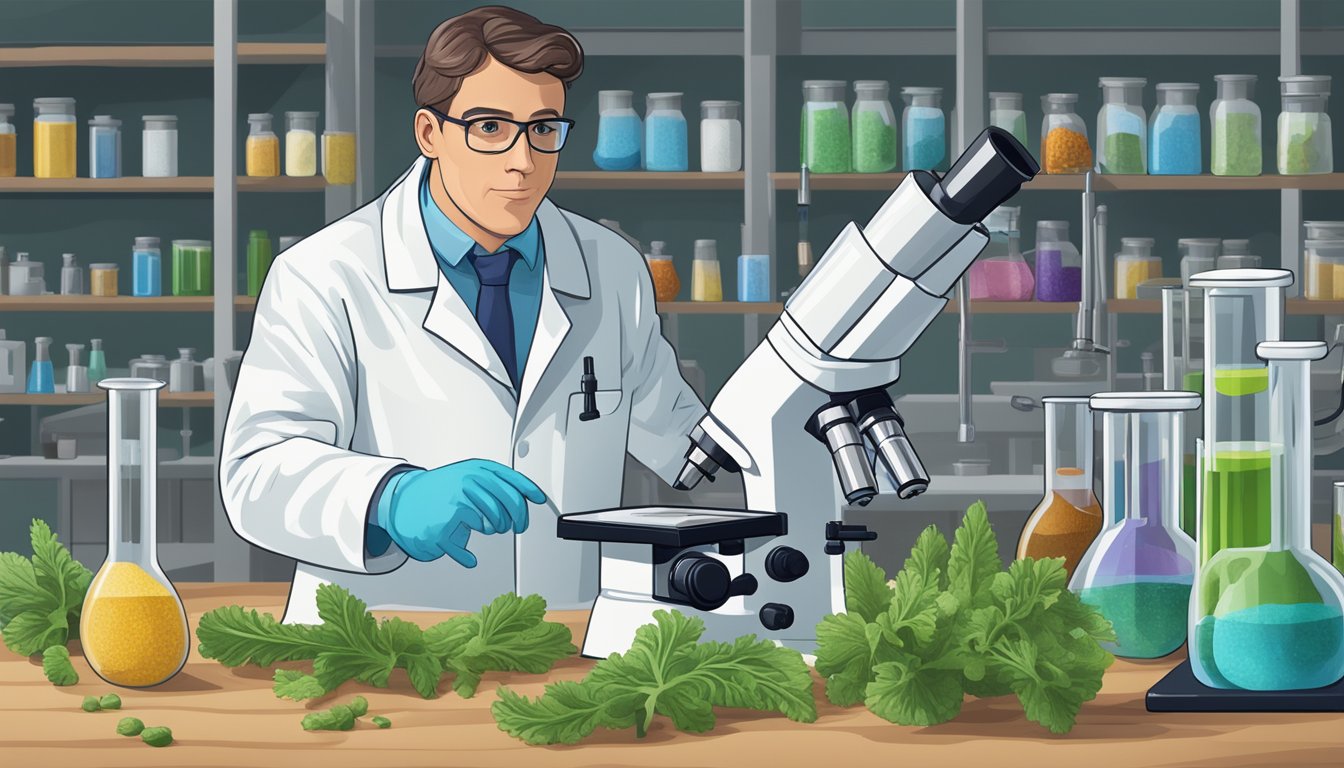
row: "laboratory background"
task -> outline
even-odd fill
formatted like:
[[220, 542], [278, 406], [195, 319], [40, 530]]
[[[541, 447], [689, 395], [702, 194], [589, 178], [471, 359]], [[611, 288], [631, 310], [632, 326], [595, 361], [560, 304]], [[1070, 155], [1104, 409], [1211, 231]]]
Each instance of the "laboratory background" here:
[[[1326, 341], [1329, 354], [1310, 363], [1310, 411], [1322, 420], [1339, 406], [1344, 315], [1344, 179], [1332, 162], [1331, 85], [1344, 80], [1344, 4], [1319, 0], [1067, 2], [1061, 0], [515, 1], [511, 5], [574, 31], [586, 51], [585, 71], [566, 97], [575, 132], [561, 155], [552, 201], [622, 232], [648, 256], [664, 335], [676, 348], [684, 376], [708, 403], [781, 313], [784, 302], [848, 221], [865, 222], [911, 169], [942, 171], [987, 124], [1003, 127], [1030, 149], [1042, 171], [984, 222], [991, 242], [903, 361], [891, 395], [928, 474], [928, 491], [909, 500], [885, 493], [845, 514], [879, 534], [862, 549], [892, 571], [928, 523], [951, 533], [970, 502], [984, 500], [1005, 560], [1011, 560], [1056, 492], [1103, 492], [1102, 410], [1042, 398], [1185, 389], [1202, 395], [1207, 317], [1192, 275], [1216, 269], [1287, 269], [1292, 285], [1249, 290], [1285, 313], [1268, 338]], [[287, 581], [293, 563], [245, 544], [229, 529], [216, 488], [218, 439], [259, 288], [276, 253], [382, 192], [413, 160], [411, 74], [429, 29], [475, 3], [412, 0], [251, 2], [5, 0], [0, 3], [0, 267], [0, 549], [27, 554], [29, 521], [44, 519], [78, 560], [95, 571], [107, 553], [107, 377], [157, 377], [158, 558], [172, 580]], [[1312, 539], [1326, 553], [1336, 480], [1344, 479], [1344, 419], [1316, 425], [1298, 457], [1310, 466]], [[626, 504], [742, 505], [742, 483], [733, 475], [682, 494], [632, 462], [624, 471]], [[1165, 417], [1184, 421], [1190, 464], [1203, 413], [1176, 402]], [[1072, 529], [1057, 530], [1081, 555], [1097, 531]], [[1193, 533], [1194, 490], [1188, 482], [1179, 522]]]

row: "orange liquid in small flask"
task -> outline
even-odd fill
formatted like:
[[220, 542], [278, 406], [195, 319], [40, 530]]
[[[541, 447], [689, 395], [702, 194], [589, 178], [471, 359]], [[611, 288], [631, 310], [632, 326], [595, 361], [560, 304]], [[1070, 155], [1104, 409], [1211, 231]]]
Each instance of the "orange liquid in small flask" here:
[[79, 633], [84, 654], [92, 669], [108, 683], [128, 687], [149, 687], [168, 681], [182, 668], [188, 656], [190, 637], [184, 604], [158, 563], [156, 534], [157, 440], [157, 391], [165, 384], [153, 379], [103, 379], [98, 386], [108, 391], [108, 475], [109, 523], [107, 559], [93, 579], [83, 605]]
[[1044, 497], [1029, 517], [1019, 538], [1017, 559], [1064, 557], [1064, 566], [1069, 576], [1102, 528], [1102, 511], [1093, 490], [1093, 440], [1092, 417], [1087, 397], [1047, 397], [1042, 400], [1046, 416], [1045, 436], [1047, 457]]

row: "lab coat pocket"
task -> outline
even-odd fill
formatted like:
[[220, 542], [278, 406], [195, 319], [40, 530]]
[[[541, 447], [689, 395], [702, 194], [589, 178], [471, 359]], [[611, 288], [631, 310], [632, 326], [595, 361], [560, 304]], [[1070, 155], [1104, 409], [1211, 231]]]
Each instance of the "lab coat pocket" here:
[[[589, 422], [597, 422], [617, 411], [623, 398], [623, 391], [619, 389], [611, 390], [598, 390], [594, 393], [596, 410], [600, 417], [587, 420]], [[569, 398], [567, 423], [570, 430], [576, 429], [576, 425], [584, 425], [586, 421], [580, 418], [585, 409], [584, 393], [580, 392], [571, 393]]]
[[584, 398], [583, 393], [572, 393], [569, 399], [566, 432], [563, 441], [566, 458], [562, 472], [566, 504], [561, 513], [589, 510], [619, 505], [623, 480], [628, 427], [628, 412], [621, 390], [599, 390], [594, 394], [598, 418], [583, 420]]

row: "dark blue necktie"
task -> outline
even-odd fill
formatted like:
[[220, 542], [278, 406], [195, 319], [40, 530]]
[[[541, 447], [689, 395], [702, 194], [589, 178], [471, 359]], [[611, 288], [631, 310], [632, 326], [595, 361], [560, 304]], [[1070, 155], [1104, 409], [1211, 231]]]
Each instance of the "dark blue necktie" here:
[[471, 262], [479, 278], [480, 286], [475, 313], [479, 326], [501, 359], [516, 390], [519, 383], [513, 320], [508, 288], [509, 275], [520, 254], [511, 248], [504, 248], [492, 255], [476, 244], [471, 252]]

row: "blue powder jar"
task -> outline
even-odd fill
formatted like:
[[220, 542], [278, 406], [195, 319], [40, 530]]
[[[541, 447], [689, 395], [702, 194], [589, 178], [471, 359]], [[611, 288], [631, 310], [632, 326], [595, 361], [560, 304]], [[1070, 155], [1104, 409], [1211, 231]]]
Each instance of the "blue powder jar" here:
[[769, 286], [770, 280], [770, 256], [763, 254], [743, 254], [738, 257], [738, 275], [737, 282], [739, 302], [766, 302], [770, 300]]
[[1161, 83], [1156, 86], [1158, 97], [1158, 106], [1150, 119], [1148, 149], [1148, 173], [1155, 175], [1198, 175], [1202, 169], [1201, 127], [1202, 121], [1196, 105], [1199, 85], [1195, 83]]
[[641, 146], [643, 138], [643, 126], [640, 118], [632, 106], [632, 92], [627, 90], [599, 90], [599, 116], [597, 145], [593, 153], [594, 164], [601, 170], [618, 171], [638, 170], [641, 166]]
[[89, 178], [119, 178], [121, 174], [121, 121], [105, 115], [99, 115], [88, 121], [90, 132]]
[[682, 93], [678, 92], [648, 93], [645, 122], [644, 169], [651, 171], [688, 171], [687, 123], [681, 110]]

